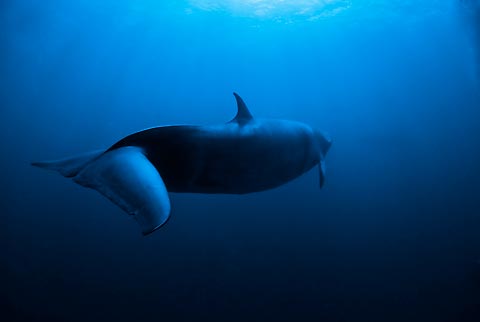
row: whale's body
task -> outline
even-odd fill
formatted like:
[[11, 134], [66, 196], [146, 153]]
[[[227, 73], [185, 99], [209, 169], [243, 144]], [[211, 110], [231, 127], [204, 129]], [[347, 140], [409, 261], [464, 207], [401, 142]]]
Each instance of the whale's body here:
[[117, 149], [126, 146], [137, 146], [142, 148], [146, 156], [161, 175], [169, 192], [222, 193], [241, 194], [273, 188], [291, 180], [312, 168], [319, 160], [319, 152], [309, 142], [313, 140], [313, 133], [304, 124], [285, 121], [255, 121], [241, 126], [235, 122], [220, 126], [169, 126], [150, 129], [129, 136], [114, 145], [111, 149]]
[[332, 141], [320, 132], [303, 123], [283, 120], [261, 120], [253, 118], [242, 99], [236, 94], [238, 109], [236, 117], [226, 124], [211, 126], [164, 126], [144, 130], [125, 137], [105, 151], [94, 152], [77, 157], [58, 161], [33, 163], [33, 165], [56, 170], [66, 177], [70, 177], [79, 184], [97, 190], [134, 217], [140, 225], [144, 234], [151, 233], [167, 221], [170, 211], [169, 192], [243, 194], [270, 189], [281, 185], [297, 177], [319, 164], [321, 186], [323, 185], [325, 173], [324, 159]]

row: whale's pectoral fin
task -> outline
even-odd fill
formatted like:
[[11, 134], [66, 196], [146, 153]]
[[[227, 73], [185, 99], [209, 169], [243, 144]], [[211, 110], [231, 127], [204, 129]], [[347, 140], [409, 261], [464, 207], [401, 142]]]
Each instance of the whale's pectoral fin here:
[[152, 232], [161, 226], [168, 220], [170, 212], [170, 203], [168, 193], [164, 183], [159, 173], [140, 148], [134, 147], [123, 147], [106, 153], [88, 165], [73, 178], [74, 181], [83, 186], [95, 189], [105, 196], [129, 214], [133, 216], [141, 227], [142, 233], [145, 235]]
[[320, 188], [322, 188], [324, 184], [325, 180], [326, 170], [326, 166], [325, 161], [323, 157], [320, 158], [319, 167], [319, 172]]

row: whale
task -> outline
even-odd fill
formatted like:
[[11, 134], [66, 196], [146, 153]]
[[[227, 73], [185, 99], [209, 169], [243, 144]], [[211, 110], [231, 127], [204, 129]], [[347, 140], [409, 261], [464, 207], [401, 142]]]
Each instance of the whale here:
[[124, 137], [105, 150], [94, 151], [56, 161], [32, 162], [33, 166], [53, 170], [82, 186], [96, 190], [134, 218], [139, 225], [143, 235], [148, 235], [164, 225], [170, 217], [171, 207], [169, 193], [244, 194], [259, 192], [280, 186], [298, 177], [316, 166], [319, 170], [319, 183], [320, 189], [324, 184], [326, 171], [325, 158], [333, 141], [327, 134], [304, 123], [288, 120], [266, 119], [254, 118], [241, 97], [234, 93], [237, 105], [237, 112], [234, 118], [224, 124], [203, 126], [197, 125], [172, 125], [149, 128]]

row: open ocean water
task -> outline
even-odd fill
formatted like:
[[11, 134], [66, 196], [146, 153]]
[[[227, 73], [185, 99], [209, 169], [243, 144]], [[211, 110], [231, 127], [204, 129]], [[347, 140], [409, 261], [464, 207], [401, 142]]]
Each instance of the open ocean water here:
[[[1, 210], [0, 321], [324, 321], [328, 322], [385, 321], [459, 322], [480, 320], [480, 0], [225, 0], [133, 1], [1, 0], [0, 5], [0, 117]], [[295, 180], [274, 190], [244, 195], [171, 194], [172, 216], [166, 226], [143, 238], [134, 220], [98, 193], [79, 186], [62, 177], [30, 166], [30, 161], [60, 158], [108, 147], [126, 135], [153, 126], [177, 124], [222, 124], [237, 113], [232, 91], [242, 95], [254, 116], [298, 120], [327, 131], [334, 141], [326, 159], [327, 175], [324, 189], [319, 190], [317, 168]]]

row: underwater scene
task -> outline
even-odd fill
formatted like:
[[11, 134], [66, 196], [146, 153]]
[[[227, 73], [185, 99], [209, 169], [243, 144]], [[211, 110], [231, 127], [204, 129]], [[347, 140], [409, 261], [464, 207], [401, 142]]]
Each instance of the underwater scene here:
[[415, 321], [449, 322], [480, 321], [480, 0], [180, 0], [176, 1], [128, 0], [4, 0], [0, 2], [0, 69], [1, 215], [0, 321], [315, 321], [336, 322]]

